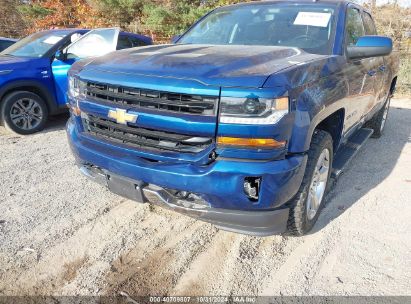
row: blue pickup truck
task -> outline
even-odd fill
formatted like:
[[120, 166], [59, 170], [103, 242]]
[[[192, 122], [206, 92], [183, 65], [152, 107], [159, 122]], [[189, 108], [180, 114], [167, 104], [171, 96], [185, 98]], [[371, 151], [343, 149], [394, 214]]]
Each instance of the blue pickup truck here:
[[262, 236], [286, 232], [302, 236], [313, 227], [324, 204], [324, 198], [334, 179], [340, 174], [347, 163], [370, 136], [379, 137], [383, 131], [397, 80], [398, 60], [390, 38], [378, 36], [372, 17], [368, 11], [350, 1], [298, 1], [260, 1], [218, 8], [202, 18], [172, 44], [123, 51], [76, 63], [69, 72], [69, 97], [71, 117], [67, 125], [67, 133], [72, 150], [82, 173], [120, 195], [138, 202], [156, 204], [216, 225], [225, 230]]
[[29, 36], [10, 46], [0, 53], [0, 118], [5, 127], [16, 133], [25, 135], [35, 133], [43, 128], [49, 115], [57, 114], [67, 110], [67, 73], [72, 64], [80, 59], [107, 54], [115, 50], [143, 46], [152, 44], [151, 38], [144, 36], [120, 31], [118, 28], [88, 30], [80, 29], [64, 29], [44, 31]]

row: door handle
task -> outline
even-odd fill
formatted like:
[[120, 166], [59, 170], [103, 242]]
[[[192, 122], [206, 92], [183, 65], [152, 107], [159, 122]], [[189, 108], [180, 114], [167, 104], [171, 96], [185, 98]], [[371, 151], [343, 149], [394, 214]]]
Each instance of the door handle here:
[[379, 69], [381, 72], [385, 72], [386, 68], [386, 66], [380, 66]]
[[371, 75], [371, 77], [376, 75], [377, 71], [376, 73], [376, 70], [371, 70], [367, 72], [370, 77]]

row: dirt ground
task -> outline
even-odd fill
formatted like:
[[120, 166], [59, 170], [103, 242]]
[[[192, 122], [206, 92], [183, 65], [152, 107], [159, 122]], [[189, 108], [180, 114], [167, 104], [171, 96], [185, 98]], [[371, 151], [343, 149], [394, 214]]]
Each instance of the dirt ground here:
[[138, 204], [114, 195], [83, 177], [74, 165], [74, 160], [69, 150], [64, 129], [65, 117], [55, 118], [43, 133], [23, 138], [1, 132], [0, 143], [0, 295], [114, 295], [124, 292], [131, 295], [395, 295], [411, 295], [411, 99], [394, 100], [385, 134], [380, 140], [370, 139], [340, 179], [332, 192], [313, 232], [301, 238], [279, 236], [257, 238], [220, 231], [215, 227], [169, 211]]

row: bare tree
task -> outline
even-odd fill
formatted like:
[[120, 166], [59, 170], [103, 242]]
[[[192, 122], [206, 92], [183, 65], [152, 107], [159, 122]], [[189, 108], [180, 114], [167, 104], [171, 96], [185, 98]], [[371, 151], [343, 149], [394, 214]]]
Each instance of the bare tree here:
[[23, 35], [27, 24], [18, 10], [18, 6], [22, 4], [19, 0], [0, 0], [0, 36], [13, 37], [19, 37]]
[[370, 3], [370, 4], [372, 11], [374, 11], [376, 7], [376, 0], [371, 0]]

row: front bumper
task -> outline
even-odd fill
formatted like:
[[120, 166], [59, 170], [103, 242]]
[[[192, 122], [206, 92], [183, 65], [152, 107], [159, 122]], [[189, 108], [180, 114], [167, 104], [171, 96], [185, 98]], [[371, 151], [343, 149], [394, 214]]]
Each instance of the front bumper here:
[[[151, 162], [136, 156], [131, 150], [95, 139], [78, 132], [72, 118], [66, 127], [71, 148], [76, 158], [77, 163], [85, 175], [109, 187], [112, 191], [121, 195], [144, 203], [149, 202], [174, 210], [213, 224], [226, 230], [261, 236], [283, 233], [286, 229], [289, 211], [284, 205], [288, 201], [295, 195], [301, 185], [306, 163], [306, 155], [294, 156], [287, 159], [267, 162], [255, 161], [218, 160], [209, 165], [202, 166], [191, 163], [183, 163]], [[262, 177], [259, 201], [255, 202], [250, 201], [244, 193], [244, 178], [251, 177]], [[169, 189], [188, 192], [194, 194], [205, 204], [197, 205], [174, 197]], [[107, 182], [108, 178], [115, 176], [113, 180]]]
[[80, 165], [80, 171], [89, 178], [109, 188], [112, 192], [140, 203], [151, 203], [170, 210], [178, 212], [203, 221], [211, 223], [224, 230], [258, 236], [266, 236], [285, 232], [287, 224], [289, 212], [289, 208], [285, 208], [269, 211], [247, 211], [213, 208], [206, 205], [203, 200], [189, 200], [181, 199], [174, 195], [170, 191], [154, 185], [150, 185], [143, 182], [122, 177], [103, 169], [88, 165]]

